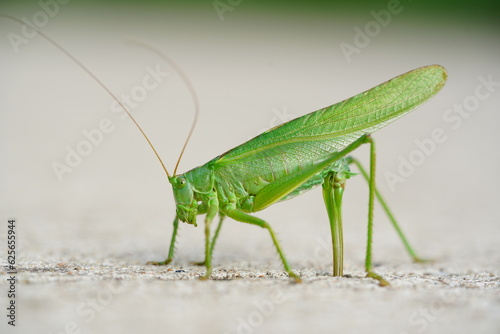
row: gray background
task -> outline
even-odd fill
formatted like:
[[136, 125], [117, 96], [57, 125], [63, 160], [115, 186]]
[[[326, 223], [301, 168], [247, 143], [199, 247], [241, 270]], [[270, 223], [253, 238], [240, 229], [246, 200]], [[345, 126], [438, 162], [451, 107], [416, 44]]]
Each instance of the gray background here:
[[[320, 190], [312, 191], [294, 200], [274, 206], [258, 214], [273, 225], [293, 268], [304, 277], [304, 284], [294, 285], [286, 277], [266, 230], [227, 220], [214, 254], [214, 277], [219, 280], [198, 281], [204, 269], [189, 264], [203, 258], [203, 229], [182, 224], [175, 262], [164, 268], [143, 265], [147, 261], [165, 258], [175, 209], [169, 183], [150, 149], [129, 120], [122, 120], [110, 108], [112, 101], [102, 90], [60, 52], [40, 38], [31, 39], [15, 53], [6, 35], [20, 30], [16, 24], [0, 19], [2, 49], [0, 107], [0, 226], [1, 262], [5, 265], [7, 218], [18, 219], [18, 327], [8, 327], [2, 310], [2, 332], [45, 333], [103, 333], [112, 330], [134, 333], [141, 330], [218, 333], [325, 332], [444, 333], [497, 333], [500, 327], [499, 286], [498, 131], [499, 84], [456, 126], [444, 119], [448, 109], [474, 101], [474, 94], [481, 89], [480, 77], [500, 82], [498, 23], [494, 23], [495, 9], [487, 2], [477, 7], [454, 6], [435, 8], [425, 2], [401, 2], [402, 9], [349, 60], [342, 53], [340, 43], [355, 44], [356, 27], [363, 29], [374, 21], [371, 11], [387, 10], [387, 2], [369, 2], [352, 8], [318, 5], [301, 8], [296, 3], [266, 8], [245, 0], [219, 18], [211, 2], [200, 2], [191, 7], [178, 4], [85, 4], [75, 1], [62, 6], [42, 29], [80, 59], [117, 95], [126, 94], [142, 83], [147, 67], [159, 67], [172, 74], [132, 110], [172, 172], [192, 119], [193, 102], [179, 78], [153, 53], [126, 43], [127, 39], [137, 39], [158, 48], [173, 58], [193, 82], [201, 103], [201, 118], [178, 171], [188, 171], [278, 123], [342, 100], [414, 68], [435, 63], [445, 66], [450, 74], [448, 84], [434, 99], [404, 118], [376, 133], [378, 156], [378, 183], [417, 251], [433, 263], [412, 264], [382, 211], [377, 206], [374, 251], [376, 270], [391, 281], [392, 287], [382, 289], [372, 280], [362, 278], [366, 235], [367, 187], [360, 176], [350, 179], [345, 197], [345, 271], [351, 278], [332, 278], [329, 230]], [[112, 121], [115, 129], [59, 183], [52, 168], [53, 161], [64, 162], [67, 146], [74, 148], [85, 138], [81, 131], [96, 128], [104, 117]], [[397, 172], [401, 162], [419, 150], [415, 141], [424, 141], [439, 127], [447, 137], [401, 182], [390, 188], [385, 174]], [[23, 6], [2, 2], [0, 13], [31, 18], [42, 9], [34, 0]], [[7, 305], [5, 272], [1, 273], [0, 309]], [[361, 148], [354, 155], [367, 162], [367, 148]]]

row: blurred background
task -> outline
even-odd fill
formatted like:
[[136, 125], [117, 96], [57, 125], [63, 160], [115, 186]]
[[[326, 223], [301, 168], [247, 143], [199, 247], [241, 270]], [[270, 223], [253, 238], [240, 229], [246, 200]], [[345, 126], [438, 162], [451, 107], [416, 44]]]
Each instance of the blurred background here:
[[[378, 184], [417, 250], [458, 272], [498, 270], [498, 238], [500, 213], [498, 137], [500, 94], [500, 7], [496, 1], [281, 1], [65, 1], [61, 0], [1, 1], [0, 14], [14, 16], [37, 27], [84, 63], [111, 91], [125, 101], [157, 149], [170, 172], [172, 171], [193, 119], [193, 101], [181, 79], [169, 65], [151, 51], [129, 42], [135, 39], [159, 49], [175, 61], [191, 81], [199, 98], [202, 114], [178, 171], [183, 172], [202, 164], [271, 127], [352, 96], [416, 67], [438, 63], [446, 68], [450, 77], [444, 89], [434, 98], [410, 114], [376, 133]], [[162, 260], [166, 255], [175, 209], [169, 183], [151, 150], [132, 123], [118, 110], [107, 93], [56, 48], [8, 19], [0, 18], [1, 43], [0, 146], [0, 238], [3, 246], [9, 217], [18, 219], [19, 263], [59, 263], [143, 265], [148, 260]], [[294, 268], [301, 270], [314, 266], [326, 272], [332, 269], [330, 257], [315, 258], [319, 246], [329, 243], [327, 217], [319, 189], [272, 207], [258, 214], [273, 225]], [[267, 234], [255, 227], [227, 221], [215, 252], [215, 269], [227, 266], [282, 269]], [[367, 187], [360, 176], [350, 179], [345, 197], [346, 272], [360, 272], [363, 267], [367, 198]], [[375, 257], [377, 262], [397, 264], [410, 262], [380, 208], [376, 208]], [[174, 270], [203, 257], [203, 229], [182, 224]], [[47, 331], [56, 331], [65, 318], [55, 316], [58, 306], [43, 314], [26, 305], [23, 324], [43, 322]], [[38, 290], [39, 303], [53, 293], [54, 286], [42, 285]], [[435, 130], [443, 134], [427, 151], [421, 145], [432, 140]], [[232, 331], [223, 321], [213, 328], [214, 332]], [[362, 148], [354, 154], [366, 163], [368, 149]], [[29, 299], [27, 286], [22, 298]]]

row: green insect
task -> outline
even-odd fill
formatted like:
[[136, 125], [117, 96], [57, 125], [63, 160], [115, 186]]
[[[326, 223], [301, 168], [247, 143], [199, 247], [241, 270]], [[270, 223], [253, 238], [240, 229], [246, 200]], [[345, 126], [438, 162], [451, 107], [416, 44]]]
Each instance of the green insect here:
[[[421, 261], [412, 249], [375, 186], [375, 146], [370, 134], [407, 113], [430, 98], [443, 87], [447, 76], [445, 69], [437, 64], [415, 69], [344, 101], [297, 118], [267, 131], [206, 163], [185, 173], [176, 175], [177, 165], [172, 176], [166, 171], [173, 190], [176, 206], [176, 213], [168, 258], [162, 262], [149, 262], [158, 265], [171, 263], [174, 255], [174, 246], [179, 224], [179, 220], [196, 226], [198, 215], [205, 214], [205, 256], [206, 278], [210, 277], [212, 270], [211, 264], [213, 249], [225, 217], [267, 229], [288, 275], [300, 281], [299, 276], [292, 271], [273, 230], [269, 223], [251, 214], [262, 210], [275, 203], [295, 197], [317, 186], [322, 186], [324, 200], [330, 223], [333, 249], [333, 276], [343, 276], [342, 198], [346, 181], [351, 175], [349, 164], [355, 163], [369, 183], [368, 237], [365, 267], [368, 276], [379, 280], [382, 285], [388, 284], [381, 276], [372, 271], [371, 255], [374, 197], [378, 198], [414, 260]], [[358, 161], [347, 155], [364, 143], [370, 144], [370, 173], [368, 174]], [[212, 237], [210, 227], [213, 220], [218, 213], [221, 219]]]
[[[206, 274], [201, 278], [209, 278], [212, 272], [212, 254], [225, 217], [238, 221], [258, 226], [268, 231], [288, 275], [300, 282], [300, 277], [293, 272], [271, 226], [265, 221], [253, 215], [275, 203], [290, 199], [321, 185], [331, 230], [333, 253], [333, 276], [343, 276], [343, 255], [342, 198], [346, 181], [352, 174], [348, 165], [355, 164], [369, 184], [368, 237], [365, 264], [367, 276], [379, 280], [381, 285], [388, 284], [381, 276], [373, 272], [371, 257], [374, 200], [376, 196], [386, 212], [409, 253], [415, 261], [421, 261], [412, 249], [375, 185], [375, 146], [371, 134], [407, 113], [429, 99], [444, 86], [447, 76], [445, 69], [438, 65], [422, 67], [403, 74], [373, 88], [341, 102], [305, 115], [278, 126], [218, 156], [207, 163], [182, 174], [176, 174], [178, 166], [196, 123], [199, 104], [191, 84], [179, 68], [167, 57], [157, 50], [150, 48], [166, 60], [181, 76], [193, 96], [196, 112], [193, 124], [172, 174], [169, 173], [155, 149], [141, 128], [123, 104], [85, 66], [58, 44], [38, 30], [39, 35], [46, 39], [75, 62], [105, 89], [130, 117], [148, 142], [165, 170], [173, 190], [176, 206], [176, 213], [173, 224], [173, 230], [167, 260], [149, 264], [165, 265], [173, 261], [174, 247], [180, 221], [197, 226], [197, 215], [205, 214], [205, 258], [202, 263], [206, 268]], [[347, 155], [363, 144], [370, 144], [370, 167], [368, 173], [358, 161]], [[211, 224], [218, 214], [220, 218], [215, 232], [211, 236]], [[11, 17], [1, 16], [23, 24], [20, 20]]]

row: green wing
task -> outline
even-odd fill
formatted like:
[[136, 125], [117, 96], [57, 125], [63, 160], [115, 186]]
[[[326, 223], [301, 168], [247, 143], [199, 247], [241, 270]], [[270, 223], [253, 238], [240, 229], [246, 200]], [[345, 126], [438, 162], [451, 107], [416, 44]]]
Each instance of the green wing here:
[[404, 115], [427, 100], [439, 91], [445, 83], [447, 74], [444, 68], [437, 64], [416, 69], [401, 75], [362, 93], [338, 103], [297, 118], [267, 131], [235, 148], [226, 152], [213, 162], [214, 168], [227, 177], [231, 174], [238, 177], [239, 182], [262, 180], [269, 182], [322, 160], [327, 156], [346, 147], [364, 134], [372, 133]]

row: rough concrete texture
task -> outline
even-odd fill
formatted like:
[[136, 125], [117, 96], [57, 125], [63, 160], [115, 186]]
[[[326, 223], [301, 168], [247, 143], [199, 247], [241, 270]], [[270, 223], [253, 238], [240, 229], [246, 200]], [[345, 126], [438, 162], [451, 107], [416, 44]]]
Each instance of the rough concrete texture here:
[[[271, 265], [259, 261], [228, 265], [218, 264], [211, 281], [198, 280], [204, 269], [187, 265], [175, 265], [164, 268], [137, 264], [132, 266], [123, 259], [110, 259], [87, 265], [88, 260], [75, 258], [71, 261], [55, 263], [36, 262], [28, 264], [22, 263], [18, 274], [19, 306], [19, 329], [26, 333], [47, 332], [81, 332], [96, 333], [114, 331], [129, 333], [171, 328], [181, 332], [232, 333], [259, 333], [286, 332], [297, 333], [310, 330], [321, 334], [337, 330], [348, 333], [357, 333], [366, 331], [405, 333], [465, 333], [469, 332], [494, 333], [498, 330], [500, 305], [499, 290], [500, 282], [498, 272], [488, 265], [482, 267], [475, 263], [456, 263], [462, 270], [457, 270], [451, 258], [429, 265], [381, 265], [376, 268], [391, 283], [390, 287], [381, 287], [373, 280], [364, 278], [362, 270], [348, 270], [348, 277], [332, 278], [325, 269], [312, 266], [297, 270], [303, 280], [303, 284], [294, 284], [280, 269], [277, 260]], [[487, 259], [498, 263], [498, 257]]]

